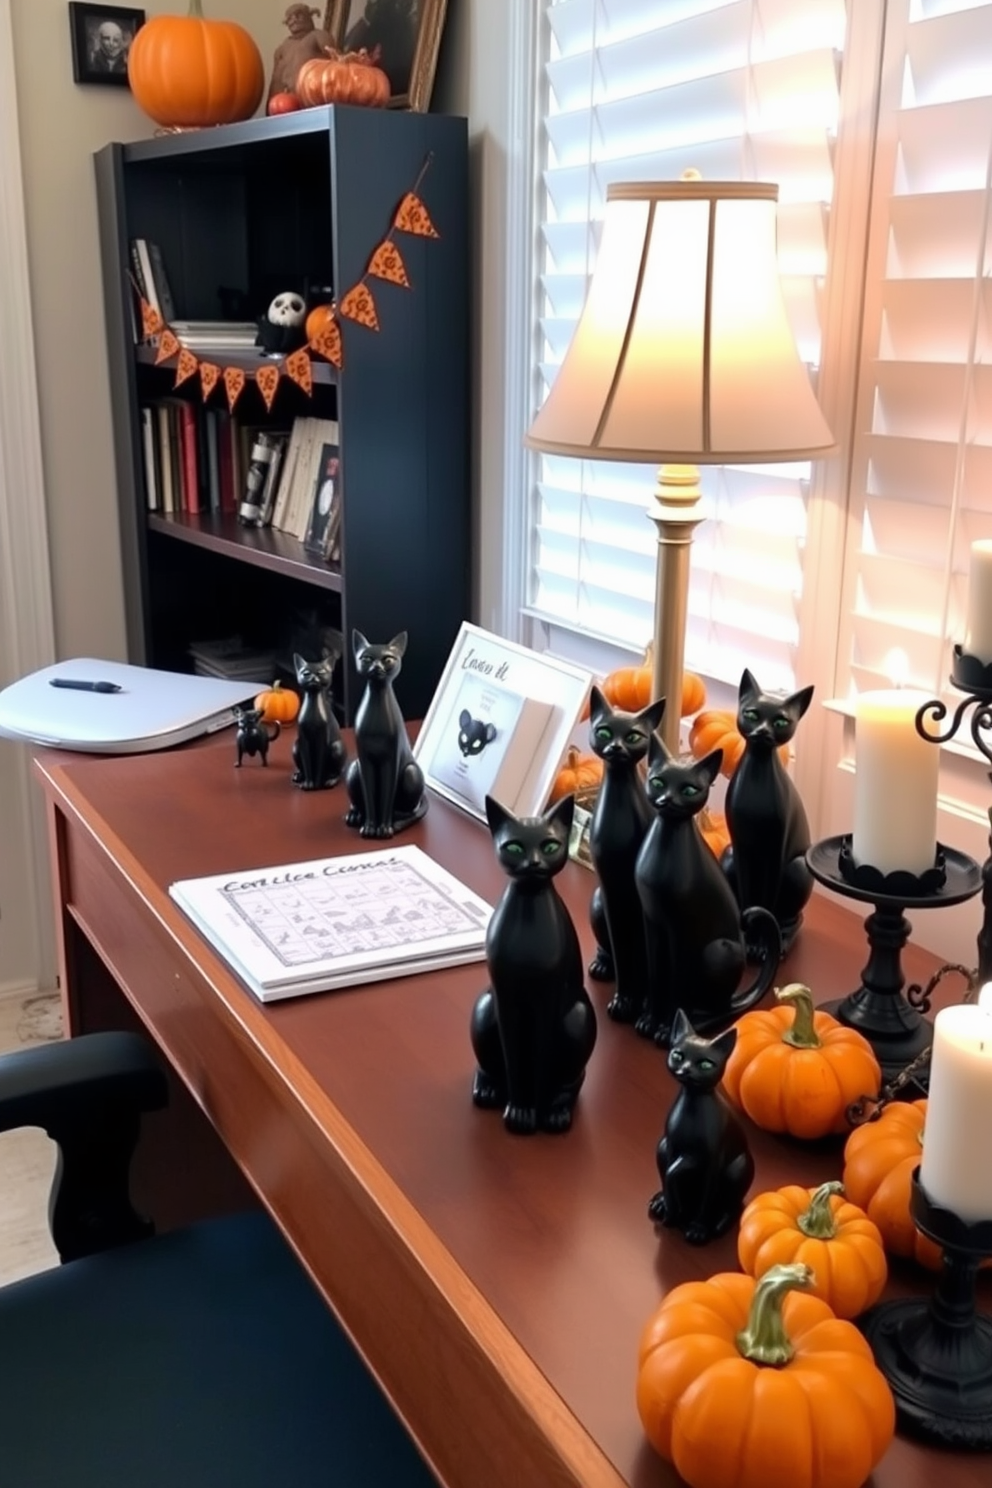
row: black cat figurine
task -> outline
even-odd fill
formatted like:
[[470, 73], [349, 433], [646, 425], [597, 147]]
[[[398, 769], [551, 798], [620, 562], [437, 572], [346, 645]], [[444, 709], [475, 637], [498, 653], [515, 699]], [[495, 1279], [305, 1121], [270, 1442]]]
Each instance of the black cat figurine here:
[[805, 856], [810, 844], [810, 831], [802, 801], [779, 756], [779, 746], [790, 742], [814, 695], [812, 685], [784, 698], [762, 693], [751, 672], [744, 669], [739, 691], [738, 728], [747, 743], [728, 786], [725, 807], [731, 843], [720, 859], [742, 910], [757, 905], [773, 913], [779, 925], [783, 956], [789, 951], [801, 924], [803, 910], [812, 892], [813, 880]]
[[[657, 735], [651, 735], [646, 793], [656, 815], [635, 862], [635, 883], [644, 918], [648, 974], [647, 999], [634, 1028], [664, 1046], [668, 1044], [676, 1012], [681, 1008], [701, 1032], [714, 1033], [757, 1004], [769, 989], [779, 962], [780, 940], [777, 923], [768, 911], [755, 907], [742, 914], [722, 868], [700, 834], [695, 819], [705, 803], [723, 758], [721, 749], [700, 760], [683, 763], [673, 757]], [[737, 990], [746, 962], [745, 929], [764, 953], [755, 980], [748, 988]]]
[[[598, 792], [590, 826], [590, 854], [599, 879], [591, 908], [591, 921], [601, 949], [589, 969], [590, 976], [602, 975], [604, 966], [610, 966], [616, 987], [606, 1009], [615, 1021], [633, 1022], [643, 1008], [647, 982], [647, 967], [643, 915], [634, 880], [637, 857], [652, 820], [652, 811], [637, 767], [647, 755], [651, 736], [662, 720], [666, 700], [658, 700], [636, 714], [613, 710], [597, 686], [592, 687], [590, 697], [590, 745], [604, 764], [603, 780]], [[605, 922], [606, 938], [599, 939]]]
[[308, 661], [298, 654], [293, 655], [296, 679], [304, 695], [297, 719], [297, 735], [292, 752], [295, 769], [291, 782], [308, 791], [333, 787], [340, 780], [347, 758], [347, 751], [332, 707], [331, 688], [333, 672], [338, 656], [326, 655], [319, 661]]
[[[264, 719], [264, 709], [255, 707], [250, 708], [238, 707], [233, 710], [236, 724], [236, 768], [241, 768], [244, 753], [252, 757], [259, 754], [263, 766], [267, 766], [267, 755], [270, 742], [277, 739], [282, 728], [277, 720], [272, 720], [271, 725], [267, 725]], [[268, 732], [270, 726], [274, 729], [273, 733]]]
[[486, 797], [487, 816], [498, 860], [510, 879], [489, 923], [485, 942], [490, 985], [476, 1000], [471, 1019], [471, 1039], [478, 1066], [472, 1093], [476, 1106], [502, 1109], [506, 1128], [517, 1134], [567, 1131], [597, 1033], [596, 1015], [584, 987], [581, 951], [573, 922], [552, 881], [566, 863], [575, 799], [569, 794], [540, 817], [518, 819], [491, 797]]
[[353, 631], [354, 659], [359, 676], [366, 681], [355, 719], [356, 758], [349, 767], [345, 779], [351, 805], [344, 819], [347, 825], [358, 828], [363, 838], [388, 838], [423, 817], [428, 804], [423, 773], [413, 756], [403, 717], [392, 687], [400, 672], [408, 638], [405, 630], [386, 644], [371, 644], [358, 630]]
[[462, 709], [459, 716], [458, 747], [464, 758], [480, 756], [489, 744], [495, 739], [497, 731], [493, 723], [473, 719], [468, 709]]
[[655, 1154], [662, 1187], [648, 1203], [650, 1219], [681, 1231], [689, 1244], [704, 1244], [727, 1232], [739, 1218], [755, 1172], [742, 1123], [717, 1087], [738, 1036], [734, 1026], [711, 1040], [699, 1035], [680, 1009], [673, 1024], [668, 1067], [680, 1087], [669, 1113]]

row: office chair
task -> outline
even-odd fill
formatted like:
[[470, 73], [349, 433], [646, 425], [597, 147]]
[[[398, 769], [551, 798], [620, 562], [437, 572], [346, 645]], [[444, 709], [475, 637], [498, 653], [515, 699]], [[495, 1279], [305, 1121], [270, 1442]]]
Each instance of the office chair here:
[[0, 1288], [0, 1481], [7, 1488], [321, 1488], [427, 1488], [434, 1480], [366, 1368], [272, 1222], [257, 1212], [204, 1222], [159, 1236], [131, 1207], [126, 1183], [142, 1113], [166, 1104], [166, 1080], [149, 1043], [134, 1033], [100, 1033], [0, 1056], [0, 1132], [27, 1125], [43, 1127], [60, 1148], [48, 1219], [62, 1265]]

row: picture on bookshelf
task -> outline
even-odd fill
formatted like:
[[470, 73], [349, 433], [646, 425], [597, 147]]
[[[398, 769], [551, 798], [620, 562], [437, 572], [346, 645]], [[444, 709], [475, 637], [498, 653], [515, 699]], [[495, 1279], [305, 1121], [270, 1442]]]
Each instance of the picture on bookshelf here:
[[74, 81], [78, 84], [128, 86], [128, 57], [131, 45], [138, 30], [145, 22], [144, 10], [71, 2], [69, 6]]
[[375, 64], [385, 72], [389, 80], [391, 93], [388, 106], [426, 113], [429, 107], [448, 0], [329, 0], [323, 24], [339, 49], [346, 51], [366, 50]]
[[304, 547], [307, 551], [326, 560], [330, 559], [335, 551], [340, 523], [340, 452], [337, 444], [326, 442], [322, 444], [314, 483]]

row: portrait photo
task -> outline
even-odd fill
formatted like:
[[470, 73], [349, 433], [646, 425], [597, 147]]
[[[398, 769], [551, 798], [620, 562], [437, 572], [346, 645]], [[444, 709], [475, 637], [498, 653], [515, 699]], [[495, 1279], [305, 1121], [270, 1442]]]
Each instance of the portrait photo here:
[[309, 552], [326, 560], [332, 556], [339, 530], [341, 505], [339, 488], [340, 454], [338, 444], [323, 443], [317, 464], [308, 525], [303, 546]]
[[424, 113], [429, 107], [445, 15], [447, 0], [330, 0], [325, 17], [325, 27], [339, 49], [346, 51], [367, 51], [373, 62], [386, 73], [390, 83], [390, 106]]
[[69, 7], [74, 81], [81, 84], [128, 86], [128, 54], [136, 33], [145, 20], [145, 12], [140, 10], [70, 2]]

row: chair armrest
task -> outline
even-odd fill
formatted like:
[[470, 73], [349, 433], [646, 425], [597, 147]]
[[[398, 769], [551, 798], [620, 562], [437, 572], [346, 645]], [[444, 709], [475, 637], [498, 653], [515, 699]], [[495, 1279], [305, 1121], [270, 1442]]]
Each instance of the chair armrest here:
[[154, 1226], [133, 1209], [127, 1190], [130, 1161], [138, 1139], [141, 1113], [163, 1107], [168, 1099], [167, 1081], [150, 1044], [136, 1033], [110, 1032], [84, 1035], [65, 1041], [0, 1056], [0, 1132], [27, 1125], [42, 1127], [60, 1150], [49, 1209], [49, 1221], [53, 1240], [63, 1262], [150, 1234]]

